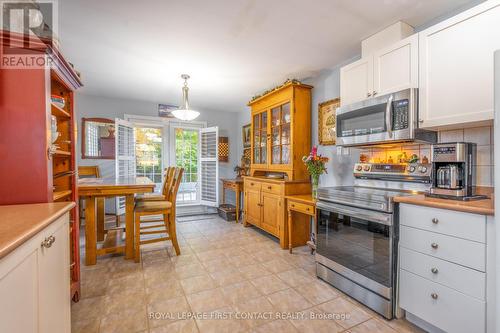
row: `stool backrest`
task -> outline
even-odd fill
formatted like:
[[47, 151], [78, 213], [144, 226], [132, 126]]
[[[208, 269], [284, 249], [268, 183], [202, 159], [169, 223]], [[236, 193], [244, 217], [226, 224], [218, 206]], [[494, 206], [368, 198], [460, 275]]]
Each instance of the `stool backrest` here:
[[79, 166], [78, 169], [78, 176], [84, 178], [100, 178], [100, 174], [99, 167], [97, 166]]
[[182, 178], [184, 169], [182, 168], [175, 168], [174, 176], [172, 178], [172, 184], [170, 187], [169, 195], [167, 197], [167, 201], [170, 201], [174, 206], [175, 204], [177, 195], [180, 184], [182, 182]]
[[169, 190], [171, 186], [174, 174], [176, 168], [174, 167], [166, 167], [164, 171], [164, 179], [162, 191], [162, 195], [164, 195], [166, 199], [167, 198], [169, 193]]

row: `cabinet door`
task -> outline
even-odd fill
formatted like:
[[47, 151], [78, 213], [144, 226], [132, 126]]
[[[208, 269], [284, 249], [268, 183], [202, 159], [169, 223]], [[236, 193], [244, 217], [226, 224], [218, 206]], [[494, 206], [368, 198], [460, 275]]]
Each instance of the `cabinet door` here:
[[267, 154], [268, 146], [268, 110], [252, 115], [252, 159], [251, 163], [259, 165], [266, 165], [268, 160]]
[[259, 227], [261, 218], [261, 202], [260, 191], [254, 191], [248, 190], [245, 194], [245, 202], [246, 222], [250, 223]]
[[427, 29], [419, 33], [419, 97], [420, 127], [432, 127], [459, 124], [493, 119], [493, 89], [494, 71], [493, 54], [495, 50], [500, 49], [500, 4], [496, 1], [488, 1]]
[[361, 59], [341, 68], [340, 73], [340, 85], [341, 105], [347, 105], [371, 97], [373, 92], [373, 57], [369, 55], [369, 57]]
[[278, 227], [282, 209], [281, 206], [281, 196], [262, 192], [262, 205], [263, 203], [262, 212], [261, 228], [279, 238], [279, 229]]
[[288, 102], [271, 109], [271, 155], [270, 162], [274, 165], [285, 165], [290, 164], [290, 139], [291, 129], [290, 131], [291, 121], [290, 102]]
[[379, 95], [396, 92], [405, 89], [418, 87], [418, 35], [415, 34], [396, 43], [385, 49], [375, 52], [373, 57], [374, 61], [374, 90], [373, 95]]
[[39, 318], [40, 328], [39, 332], [70, 332], [71, 328], [70, 313], [70, 278], [69, 255], [69, 236], [68, 223], [65, 223], [52, 234], [54, 241], [50, 247], [40, 247], [40, 251], [38, 267], [39, 271], [40, 301]]
[[[6, 265], [0, 265], [0, 332], [38, 332], [38, 296], [37, 263], [37, 252], [33, 251], [26, 258], [20, 258], [20, 263], [8, 272], [3, 271]], [[10, 254], [15, 256], [15, 252]]]

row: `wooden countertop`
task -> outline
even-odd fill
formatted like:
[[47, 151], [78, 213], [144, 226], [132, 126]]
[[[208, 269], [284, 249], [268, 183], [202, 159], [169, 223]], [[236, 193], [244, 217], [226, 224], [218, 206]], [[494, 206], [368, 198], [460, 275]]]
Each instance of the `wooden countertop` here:
[[458, 211], [484, 215], [494, 215], [494, 197], [493, 188], [489, 187], [477, 187], [477, 194], [487, 195], [490, 198], [481, 200], [461, 201], [456, 200], [427, 197], [424, 195], [406, 196], [394, 197], [395, 202], [411, 204], [424, 206]]
[[312, 198], [312, 194], [310, 193], [308, 194], [301, 194], [289, 195], [285, 196], [286, 199], [301, 202], [307, 204], [311, 204], [315, 205], [316, 201], [316, 200]]
[[58, 202], [56, 203], [26, 204], [20, 205], [12, 205], [0, 206], [0, 259], [4, 257], [21, 245], [65, 213], [75, 206], [75, 202]]

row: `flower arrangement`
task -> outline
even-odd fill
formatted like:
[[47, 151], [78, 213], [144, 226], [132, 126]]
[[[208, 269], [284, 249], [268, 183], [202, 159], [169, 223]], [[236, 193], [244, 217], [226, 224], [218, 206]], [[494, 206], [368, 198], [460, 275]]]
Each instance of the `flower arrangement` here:
[[317, 196], [317, 191], [319, 179], [319, 176], [324, 173], [327, 173], [326, 164], [329, 160], [329, 158], [317, 154], [317, 146], [313, 146], [311, 151], [308, 156], [303, 156], [303, 161], [312, 179], [312, 183], [313, 197], [316, 198]]

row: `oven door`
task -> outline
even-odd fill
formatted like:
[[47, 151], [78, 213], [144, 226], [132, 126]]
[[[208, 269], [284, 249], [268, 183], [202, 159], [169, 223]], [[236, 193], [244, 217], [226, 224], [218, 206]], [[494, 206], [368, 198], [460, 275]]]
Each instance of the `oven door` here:
[[317, 238], [316, 261], [357, 284], [374, 292], [387, 299], [392, 299], [392, 288], [394, 284], [394, 270], [396, 245], [392, 214], [352, 207], [344, 205], [325, 202], [317, 202]]
[[381, 96], [338, 108], [336, 116], [336, 124], [337, 144], [343, 146], [352, 146], [378, 144], [386, 142], [403, 141], [414, 140], [414, 133], [417, 108], [418, 89], [407, 89], [395, 93]]

